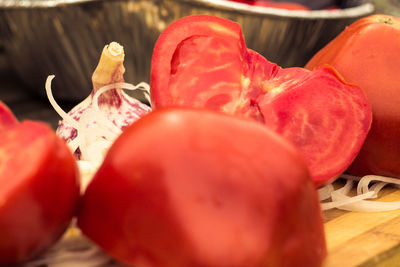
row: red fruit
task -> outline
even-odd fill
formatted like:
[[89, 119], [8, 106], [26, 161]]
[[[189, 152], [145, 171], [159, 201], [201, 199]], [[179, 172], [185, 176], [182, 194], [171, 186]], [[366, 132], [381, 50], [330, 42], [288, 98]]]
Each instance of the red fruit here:
[[359, 154], [348, 171], [356, 175], [362, 175], [373, 174], [400, 177], [400, 107], [399, 103], [400, 95], [400, 67], [400, 22], [400, 18], [383, 15], [373, 15], [359, 20], [350, 26], [321, 50], [311, 59], [306, 68], [311, 69], [328, 63], [335, 67], [347, 81], [358, 85], [365, 93], [372, 106], [373, 116], [373, 121], [370, 132]]
[[79, 198], [79, 184], [76, 164], [72, 154], [64, 143], [47, 125], [38, 122], [26, 121], [10, 129], [0, 132], [0, 265], [16, 264], [32, 258], [56, 242], [66, 229], [75, 211]]
[[297, 3], [289, 2], [278, 2], [263, 0], [229, 0], [231, 1], [248, 4], [251, 5], [276, 8], [291, 10], [310, 10], [309, 8], [303, 5]]
[[369, 129], [371, 121], [371, 112], [369, 103], [360, 89], [347, 83], [331, 68], [323, 68], [313, 71], [297, 68], [283, 69], [267, 60], [255, 52], [246, 48], [240, 27], [236, 23], [220, 18], [208, 16], [191, 16], [179, 20], [168, 27], [160, 36], [153, 53], [151, 76], [152, 103], [154, 108], [169, 106], [179, 106], [207, 108], [260, 121], [290, 141], [298, 148], [305, 159], [315, 183], [319, 186], [330, 182], [343, 172], [351, 163], [360, 149]]
[[84, 194], [78, 220], [78, 224], [84, 233], [114, 257], [133, 266], [193, 267], [220, 266], [320, 266], [326, 252], [322, 220], [317, 194], [302, 158], [289, 143], [265, 127], [257, 123], [207, 111], [175, 109], [152, 112], [125, 130], [109, 150], [104, 162]]
[[16, 118], [9, 108], [1, 101], [0, 102], [0, 132], [2, 132], [2, 131], [18, 124], [18, 122]]

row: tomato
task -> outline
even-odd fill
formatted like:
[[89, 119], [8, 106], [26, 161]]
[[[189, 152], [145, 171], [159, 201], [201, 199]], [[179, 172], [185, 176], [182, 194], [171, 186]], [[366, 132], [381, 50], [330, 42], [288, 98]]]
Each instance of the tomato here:
[[0, 102], [0, 132], [2, 131], [18, 124], [18, 122], [16, 118], [10, 109], [1, 101]]
[[317, 194], [306, 167], [298, 152], [286, 141], [260, 124], [254, 122], [203, 110], [177, 109], [162, 109], [147, 115], [125, 130], [111, 147], [102, 165], [84, 194], [77, 222], [84, 233], [115, 258], [134, 266], [161, 266], [166, 267], [199, 266], [320, 266], [326, 252], [322, 220]]
[[335, 67], [347, 81], [358, 85], [363, 89], [372, 105], [373, 121], [370, 132], [359, 154], [347, 172], [357, 175], [373, 174], [400, 177], [400, 107], [399, 103], [400, 95], [400, 67], [400, 41], [400, 18], [383, 15], [373, 15], [368, 17], [360, 19], [350, 26], [315, 55], [309, 62], [306, 67], [310, 69], [328, 63]]
[[56, 242], [66, 229], [76, 210], [80, 194], [77, 167], [71, 152], [65, 144], [46, 124], [38, 122], [26, 121], [0, 133], [0, 265], [16, 264], [25, 261], [34, 257]]
[[259, 6], [277, 8], [291, 10], [309, 10], [309, 8], [303, 5], [297, 3], [289, 2], [291, 1], [285, 2], [278, 2], [263, 0], [229, 0], [232, 1], [242, 3]]
[[367, 99], [359, 88], [347, 83], [331, 68], [326, 67], [311, 71], [300, 68], [282, 69], [246, 47], [240, 28], [236, 23], [220, 18], [208, 16], [190, 16], [177, 21], [168, 27], [160, 36], [154, 48], [151, 71], [151, 88], [153, 109], [168, 106], [181, 106], [207, 108], [237, 116], [249, 118], [261, 122], [289, 140], [300, 150], [306, 161], [316, 185], [320, 186], [333, 180], [347, 168], [355, 157], [365, 139], [371, 123], [371, 110]]

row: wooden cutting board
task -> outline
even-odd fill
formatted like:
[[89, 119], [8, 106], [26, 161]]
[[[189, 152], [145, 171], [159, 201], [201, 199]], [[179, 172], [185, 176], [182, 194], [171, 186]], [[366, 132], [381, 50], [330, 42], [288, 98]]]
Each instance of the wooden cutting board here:
[[[349, 212], [336, 209], [323, 212], [328, 251], [328, 256], [323, 267], [379, 267], [400, 266], [400, 210], [385, 212], [364, 213], [358, 212]], [[400, 201], [400, 190], [391, 188], [385, 190], [384, 195], [378, 201]]]

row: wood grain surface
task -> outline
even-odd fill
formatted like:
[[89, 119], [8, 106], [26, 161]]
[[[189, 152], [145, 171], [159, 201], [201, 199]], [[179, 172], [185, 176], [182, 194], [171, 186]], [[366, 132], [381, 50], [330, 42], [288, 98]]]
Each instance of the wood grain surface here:
[[[335, 209], [323, 212], [325, 223], [325, 230], [329, 255], [326, 261], [324, 267], [348, 267], [359, 266], [361, 267], [374, 266], [382, 267], [387, 266], [400, 266], [400, 210], [385, 212], [361, 213], [363, 212], [350, 212]], [[400, 190], [392, 188], [385, 189], [385, 195], [378, 199], [380, 201], [400, 201]]]

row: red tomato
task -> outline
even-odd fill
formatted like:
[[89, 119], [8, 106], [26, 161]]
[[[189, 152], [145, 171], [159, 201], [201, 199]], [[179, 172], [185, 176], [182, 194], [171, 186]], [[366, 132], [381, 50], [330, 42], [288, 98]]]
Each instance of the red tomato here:
[[1, 101], [0, 102], [0, 132], [2, 131], [18, 124], [18, 122], [16, 118], [9, 108]]
[[76, 164], [71, 152], [65, 144], [47, 125], [38, 122], [26, 121], [6, 131], [1, 132], [0, 139], [0, 265], [15, 264], [30, 259], [50, 246], [63, 234], [73, 216], [79, 200], [79, 183]]
[[328, 63], [335, 67], [347, 81], [358, 85], [363, 89], [372, 105], [373, 121], [370, 132], [359, 154], [348, 171], [353, 174], [358, 175], [374, 174], [400, 177], [400, 107], [399, 103], [400, 97], [400, 50], [400, 18], [383, 15], [373, 15], [359, 20], [350, 26], [312, 58], [306, 67], [310, 69]]
[[303, 5], [295, 3], [289, 2], [276, 2], [264, 0], [229, 0], [231, 1], [253, 5], [267, 7], [277, 8], [291, 10], [310, 10], [309, 8]]
[[102, 165], [84, 194], [77, 224], [86, 235], [119, 260], [134, 266], [192, 267], [221, 266], [319, 266], [326, 253], [322, 220], [317, 194], [302, 158], [292, 146], [280, 137], [260, 124], [204, 110], [169, 109], [156, 111], [142, 118], [123, 132], [110, 149]]
[[365, 138], [371, 124], [371, 112], [369, 104], [361, 90], [355, 86], [345, 83], [332, 68], [323, 68], [313, 71], [297, 68], [283, 69], [267, 60], [255, 52], [246, 48], [240, 27], [236, 23], [220, 18], [208, 16], [192, 16], [181, 19], [169, 26], [160, 36], [153, 53], [151, 76], [152, 103], [154, 108], [174, 105], [207, 108], [260, 121], [292, 142], [300, 150], [306, 161], [315, 183], [319, 186], [332, 181], [348, 167], [358, 152]]

